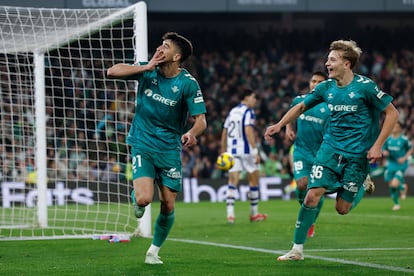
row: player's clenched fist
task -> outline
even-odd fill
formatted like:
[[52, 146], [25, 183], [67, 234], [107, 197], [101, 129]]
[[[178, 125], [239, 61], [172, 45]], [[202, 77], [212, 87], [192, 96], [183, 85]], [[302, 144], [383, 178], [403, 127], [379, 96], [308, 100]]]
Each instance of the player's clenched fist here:
[[272, 136], [280, 132], [281, 126], [279, 124], [275, 124], [268, 127], [267, 128], [265, 132], [264, 137], [267, 142], [270, 142], [273, 138]]

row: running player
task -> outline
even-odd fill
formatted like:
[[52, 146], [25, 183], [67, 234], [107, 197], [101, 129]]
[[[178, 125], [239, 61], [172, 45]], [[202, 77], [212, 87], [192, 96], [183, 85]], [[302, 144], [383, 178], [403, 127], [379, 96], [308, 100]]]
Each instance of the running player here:
[[[296, 196], [301, 206], [305, 197], [308, 184], [308, 176], [310, 175], [312, 166], [317, 152], [322, 142], [329, 116], [329, 110], [327, 104], [324, 102], [304, 112], [296, 121], [296, 134], [291, 123], [286, 125], [286, 134], [290, 140], [294, 140], [293, 151], [293, 172], [296, 183]], [[326, 80], [327, 78], [326, 74], [318, 71], [313, 73], [309, 83], [309, 91], [311, 91], [320, 83]], [[295, 97], [291, 106], [294, 106], [303, 101], [306, 96], [306, 94]], [[315, 218], [316, 220], [323, 205], [324, 197], [322, 197], [318, 205], [318, 212]], [[314, 237], [314, 225], [313, 223], [308, 232], [308, 237]]]
[[413, 148], [411, 143], [407, 136], [403, 135], [403, 128], [400, 122], [397, 122], [394, 127], [391, 135], [387, 139], [383, 147], [383, 156], [386, 157], [386, 167], [384, 175], [384, 180], [388, 183], [389, 187], [390, 194], [394, 204], [391, 210], [395, 211], [400, 210], [400, 202], [399, 204], [400, 191], [406, 191], [405, 177], [404, 179], [405, 172], [408, 167], [408, 160], [413, 152]]
[[[294, 235], [294, 243], [292, 249], [286, 254], [278, 257], [278, 261], [299, 260], [304, 260], [303, 248], [307, 237], [307, 233], [314, 221], [318, 211], [317, 207], [322, 196], [327, 192], [337, 192], [335, 208], [339, 214], [344, 215], [350, 211], [356, 196], [363, 187], [363, 183], [369, 171], [369, 164], [382, 159], [382, 147], [398, 118], [398, 112], [392, 103], [392, 97], [379, 89], [377, 85], [371, 79], [353, 72], [362, 52], [355, 42], [351, 40], [338, 40], [331, 43], [326, 65], [330, 79], [320, 84], [300, 103], [291, 108], [277, 123], [268, 127], [265, 133], [265, 139], [271, 141], [273, 135], [277, 133], [288, 123], [298, 118], [300, 114], [322, 102], [326, 102], [330, 111], [329, 125], [313, 165], [308, 191], [299, 212]], [[383, 110], [385, 115], [381, 129], [379, 123], [380, 115]]]

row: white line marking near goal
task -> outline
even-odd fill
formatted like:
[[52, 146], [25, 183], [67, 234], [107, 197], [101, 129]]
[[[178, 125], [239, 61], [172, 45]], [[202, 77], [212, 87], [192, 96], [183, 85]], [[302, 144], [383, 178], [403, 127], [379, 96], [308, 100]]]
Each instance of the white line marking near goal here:
[[414, 250], [414, 248], [350, 248], [346, 249], [306, 249], [307, 252], [333, 252], [352, 251], [398, 251], [396, 250], [409, 251]]
[[[414, 273], [414, 269], [409, 269], [398, 267], [369, 263], [353, 261], [335, 258], [322, 257], [318, 256], [314, 256], [306, 254], [304, 258], [312, 259], [316, 259], [331, 262], [346, 264], [350, 264], [360, 266], [386, 270], [391, 271], [401, 272]], [[169, 238], [169, 240], [186, 243], [205, 245], [227, 248], [237, 249], [250, 251], [267, 253], [274, 254], [285, 254], [287, 251], [271, 250], [267, 249], [250, 247], [210, 242], [193, 240], [183, 239]], [[345, 249], [350, 251], [352, 250], [356, 251], [363, 250], [371, 251], [372, 250], [413, 250], [413, 248], [392, 248], [388, 249], [374, 248], [370, 249], [369, 248], [365, 249]], [[332, 249], [311, 250], [314, 252], [333, 251], [344, 251], [344, 249], [339, 249], [336, 250]]]

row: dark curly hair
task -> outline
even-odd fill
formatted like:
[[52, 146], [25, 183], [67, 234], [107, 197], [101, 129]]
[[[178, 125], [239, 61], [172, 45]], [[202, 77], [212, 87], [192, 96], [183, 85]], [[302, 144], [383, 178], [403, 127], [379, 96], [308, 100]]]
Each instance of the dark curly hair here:
[[180, 52], [181, 56], [180, 62], [184, 62], [188, 57], [192, 55], [193, 51], [193, 47], [191, 42], [188, 39], [181, 35], [175, 32], [168, 32], [163, 35], [162, 39], [165, 40], [170, 40], [174, 43], [173, 44], [177, 46]]

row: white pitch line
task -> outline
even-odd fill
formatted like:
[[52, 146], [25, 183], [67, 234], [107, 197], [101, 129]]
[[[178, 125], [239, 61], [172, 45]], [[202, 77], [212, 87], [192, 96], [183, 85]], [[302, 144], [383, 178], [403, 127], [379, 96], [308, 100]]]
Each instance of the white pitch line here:
[[[414, 273], [414, 269], [409, 269], [398, 267], [369, 263], [353, 261], [335, 258], [322, 257], [318, 256], [314, 256], [306, 254], [305, 257], [310, 259], [314, 259], [337, 263], [357, 265], [357, 266], [373, 268], [386, 270], [390, 271], [401, 272]], [[286, 251], [273, 250], [243, 246], [239, 246], [235, 245], [218, 243], [202, 241], [183, 239], [169, 238], [169, 240], [186, 243], [196, 244], [228, 248], [238, 249], [242, 250], [258, 252], [274, 254], [285, 254]], [[376, 248], [371, 249], [374, 250], [380, 250], [382, 249]], [[332, 250], [322, 250], [317, 251], [334, 251]], [[391, 248], [390, 250], [396, 250], [396, 248]], [[405, 250], [405, 248], [401, 248], [398, 250]], [[413, 248], [409, 248], [406, 250], [413, 250]], [[362, 249], [353, 249], [356, 250], [364, 250]], [[313, 250], [311, 251], [315, 252], [318, 250]], [[369, 248], [365, 250], [370, 250]]]
[[353, 251], [398, 251], [396, 250], [403, 251], [410, 251], [414, 250], [414, 248], [349, 248], [347, 249], [306, 249], [307, 252], [334, 252]]

